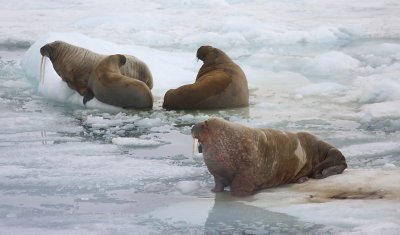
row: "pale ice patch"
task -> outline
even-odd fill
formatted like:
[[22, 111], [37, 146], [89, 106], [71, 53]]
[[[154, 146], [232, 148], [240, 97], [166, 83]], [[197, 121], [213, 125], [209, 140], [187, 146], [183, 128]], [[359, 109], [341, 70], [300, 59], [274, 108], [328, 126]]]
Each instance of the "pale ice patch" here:
[[266, 109], [273, 110], [285, 110], [286, 108], [286, 106], [284, 105], [278, 104], [267, 102], [263, 102], [261, 103], [257, 103], [254, 107]]
[[179, 181], [175, 186], [178, 191], [183, 194], [189, 194], [194, 192], [200, 188], [200, 182], [198, 181]]
[[341, 74], [350, 72], [354, 71], [359, 68], [360, 62], [356, 59], [342, 52], [338, 51], [331, 51], [326, 53], [319, 55], [313, 58], [308, 62], [304, 65], [303, 71], [307, 74], [320, 75], [324, 76], [325, 75], [330, 75]]
[[[89, 235], [98, 235], [101, 230], [98, 226], [94, 225], [90, 226], [90, 231], [86, 230], [89, 228], [82, 228], [66, 228], [60, 229], [42, 228], [16, 227], [0, 224], [2, 234], [24, 235], [31, 234], [43, 234], [64, 235], [70, 234]], [[10, 217], [7, 216], [8, 218], [12, 218]]]
[[396, 220], [392, 219], [388, 219], [387, 221], [374, 222], [368, 223], [364, 225], [355, 227], [351, 231], [338, 233], [338, 235], [375, 235], [379, 234], [392, 235], [396, 235], [400, 234], [400, 226]]
[[319, 96], [324, 97], [339, 96], [344, 95], [349, 88], [343, 85], [331, 82], [321, 82], [323, 83], [318, 83], [312, 84], [296, 89], [295, 92], [296, 95], [307, 96]]
[[367, 143], [351, 145], [341, 148], [341, 152], [347, 157], [351, 157], [367, 155], [374, 155], [387, 152], [390, 152], [397, 149], [400, 149], [400, 147], [399, 143], [395, 142], [374, 142], [370, 143]]
[[385, 163], [383, 167], [382, 168], [386, 170], [395, 170], [397, 168], [396, 165], [395, 165], [391, 163]]
[[210, 198], [198, 198], [196, 199], [173, 204], [165, 207], [160, 208], [148, 214], [156, 218], [163, 219], [172, 220], [173, 223], [179, 222], [183, 222], [188, 223], [192, 225], [199, 225], [204, 226], [207, 219], [209, 213], [212, 208], [214, 203], [214, 199]]
[[400, 83], [391, 79], [383, 79], [372, 84], [369, 88], [364, 91], [360, 99], [360, 102], [365, 103], [375, 103], [387, 101], [400, 99]]
[[[394, 170], [389, 171], [379, 170], [346, 170], [341, 174], [318, 180], [313, 179], [301, 184], [294, 184], [268, 189], [255, 195], [251, 201], [243, 201], [247, 204], [298, 217], [303, 221], [307, 221], [344, 228], [364, 226], [373, 223], [381, 223], [390, 221], [395, 222], [397, 228], [400, 224], [394, 221], [398, 214], [400, 203], [399, 199], [400, 187], [397, 186], [400, 179], [400, 170]], [[344, 200], [330, 198], [341, 193], [365, 194], [374, 193], [378, 196], [373, 199], [348, 199]]]
[[166, 144], [159, 141], [152, 139], [143, 139], [131, 137], [118, 137], [112, 139], [112, 143], [116, 144], [117, 145], [123, 146], [142, 147], [154, 147]]
[[148, 128], [156, 126], [162, 126], [164, 124], [163, 121], [159, 118], [155, 117], [149, 118], [145, 117], [147, 118], [144, 118], [135, 122], [135, 126], [136, 125], [140, 127]]
[[368, 113], [374, 118], [396, 118], [400, 117], [400, 108], [399, 110], [400, 104], [400, 100], [395, 100], [397, 101], [389, 101], [377, 103], [369, 104], [362, 105], [360, 109], [363, 114]]
[[26, 88], [30, 87], [30, 84], [24, 79], [19, 79], [17, 80], [7, 80], [2, 83], [1, 86], [9, 88]]
[[123, 128], [125, 126], [130, 123], [132, 124], [136, 122], [136, 121], [140, 119], [140, 117], [136, 115], [127, 115], [121, 112], [115, 115], [110, 115], [106, 113], [105, 113], [101, 115], [92, 115], [90, 114], [86, 116], [85, 124], [86, 124], [96, 129], [103, 128], [107, 128], [111, 127], [116, 126]]
[[383, 43], [381, 44], [373, 47], [367, 48], [366, 49], [367, 54], [368, 52], [375, 55], [390, 57], [394, 59], [400, 59], [400, 44], [396, 43]]
[[400, 60], [400, 44], [392, 43], [383, 43], [373, 47], [368, 47], [364, 49], [359, 52], [358, 53], [361, 60], [368, 65], [374, 68], [388, 66], [397, 61]]

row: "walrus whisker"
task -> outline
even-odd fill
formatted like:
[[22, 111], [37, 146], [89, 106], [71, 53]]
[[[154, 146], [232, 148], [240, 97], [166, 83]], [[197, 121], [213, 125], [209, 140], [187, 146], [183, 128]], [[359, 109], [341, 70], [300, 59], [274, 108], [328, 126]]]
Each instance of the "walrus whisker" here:
[[197, 148], [198, 140], [197, 138], [194, 138], [193, 145], [193, 151], [192, 152], [194, 156], [197, 152]]

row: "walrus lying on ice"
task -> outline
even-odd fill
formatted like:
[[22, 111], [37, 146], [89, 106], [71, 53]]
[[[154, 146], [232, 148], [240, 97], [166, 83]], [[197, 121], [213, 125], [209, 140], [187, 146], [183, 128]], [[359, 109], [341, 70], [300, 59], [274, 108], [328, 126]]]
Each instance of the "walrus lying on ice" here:
[[217, 118], [212, 118], [194, 125], [191, 132], [193, 138], [198, 139], [202, 147], [204, 160], [215, 181], [215, 186], [211, 191], [218, 192], [223, 191], [225, 186], [230, 186], [230, 193], [234, 196], [250, 196], [254, 191], [274, 186], [296, 182], [303, 182], [309, 177], [320, 179], [336, 174], [342, 173], [347, 166], [345, 158], [339, 150], [327, 143], [308, 133], [303, 132], [295, 133], [271, 129], [251, 128]]
[[248, 106], [249, 98], [248, 86], [245, 74], [240, 67], [231, 60], [231, 58], [222, 51], [216, 48], [209, 46], [201, 46], [197, 51], [196, 57], [204, 62], [197, 75], [195, 83], [182, 86], [178, 88], [167, 91], [164, 97], [163, 107], [171, 109], [209, 109], [224, 108], [243, 107]]
[[[67, 86], [83, 95], [85, 94], [89, 77], [95, 67], [100, 61], [106, 57], [106, 55], [98, 54], [87, 49], [75, 46], [62, 41], [54, 41], [43, 46], [40, 50], [41, 51], [43, 67], [45, 62], [45, 57], [49, 57], [57, 74], [69, 85]], [[125, 55], [126, 59], [125, 65], [121, 67], [121, 74], [127, 77], [144, 82], [151, 90], [153, 86], [153, 81], [151, 73], [146, 64], [134, 56]], [[40, 79], [44, 76], [41, 69]]]
[[109, 104], [125, 108], [152, 108], [153, 102], [153, 98], [149, 87], [142, 81], [130, 78], [121, 74], [120, 68], [126, 63], [126, 56], [119, 54], [106, 57], [100, 61], [91, 74], [89, 78], [87, 91], [84, 96], [83, 103], [85, 104], [94, 97], [103, 102]]

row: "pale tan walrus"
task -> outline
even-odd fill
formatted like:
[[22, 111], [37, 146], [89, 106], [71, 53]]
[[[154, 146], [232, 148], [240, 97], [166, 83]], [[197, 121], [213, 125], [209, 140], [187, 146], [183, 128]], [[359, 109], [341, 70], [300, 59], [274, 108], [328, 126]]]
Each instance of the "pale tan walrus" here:
[[132, 79], [121, 74], [120, 68], [126, 63], [126, 56], [119, 54], [108, 56], [101, 60], [90, 75], [88, 83], [88, 88], [83, 100], [84, 104], [95, 96], [99, 100], [105, 103], [126, 108], [152, 108], [153, 102], [153, 98], [150, 90], [146, 84], [140, 80]]
[[203, 157], [210, 173], [214, 176], [215, 186], [212, 191], [217, 192], [223, 191], [225, 186], [230, 186], [230, 193], [234, 196], [250, 196], [254, 191], [283, 184], [306, 181], [310, 177], [319, 179], [342, 173], [347, 166], [345, 158], [339, 150], [331, 145], [306, 132], [295, 133], [271, 129], [251, 128], [217, 118], [212, 118], [194, 125], [191, 132], [193, 138], [198, 139], [202, 147]]
[[204, 64], [200, 69], [196, 78], [195, 83], [182, 86], [178, 88], [169, 90], [164, 97], [163, 107], [170, 109], [211, 109], [224, 108], [243, 107], [248, 106], [249, 98], [248, 86], [245, 74], [239, 66], [233, 62], [229, 56], [219, 49], [209, 46], [201, 46], [197, 51], [196, 57], [204, 62]]
[[[44, 57], [49, 57], [57, 74], [68, 84], [71, 89], [76, 90], [79, 94], [84, 95], [86, 91], [89, 77], [94, 68], [100, 61], [106, 57], [106, 55], [96, 53], [84, 48], [78, 47], [62, 41], [54, 41], [43, 46], [40, 50], [41, 55]], [[146, 64], [134, 56], [126, 55], [127, 63], [121, 67], [121, 74], [131, 78], [143, 81], [151, 90], [153, 87], [153, 81], [151, 73]]]

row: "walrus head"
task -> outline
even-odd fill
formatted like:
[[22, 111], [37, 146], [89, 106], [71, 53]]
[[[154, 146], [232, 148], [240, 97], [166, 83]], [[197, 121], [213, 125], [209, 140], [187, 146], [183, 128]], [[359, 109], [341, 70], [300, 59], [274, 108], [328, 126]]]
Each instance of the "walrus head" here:
[[232, 61], [228, 55], [227, 55], [221, 50], [217, 48], [215, 48], [211, 46], [201, 46], [197, 51], [196, 56], [198, 59], [203, 61], [205, 65], [206, 64], [216, 64], [221, 63], [232, 62]]
[[45, 44], [44, 46], [40, 48], [40, 51], [41, 55], [49, 58], [53, 61], [55, 58], [56, 60], [55, 55], [57, 55], [58, 51], [58, 50], [62, 44], [66, 44], [64, 42], [60, 41], [53, 41], [55, 42]]
[[[95, 58], [93, 58], [93, 53], [86, 49], [74, 46], [65, 42], [61, 41], [56, 41], [47, 44], [40, 48], [40, 52], [42, 56], [42, 61], [45, 61], [45, 57], [48, 57], [51, 61], [55, 70], [60, 77], [65, 81], [70, 88], [77, 91], [82, 95], [86, 92], [87, 80], [89, 75], [92, 70], [95, 63]], [[44, 81], [44, 70], [42, 75], [41, 73], [41, 81], [43, 76]]]
[[125, 55], [119, 54], [115, 54], [106, 57], [98, 63], [96, 67], [108, 67], [112, 68], [113, 71], [116, 72], [120, 73], [119, 67], [120, 68], [124, 65], [125, 65], [127, 60]]
[[[205, 136], [205, 133], [208, 132], [208, 123], [209, 122], [205, 121], [197, 124], [192, 127], [191, 132], [192, 136], [194, 140], [193, 145], [193, 154], [195, 154], [198, 147], [200, 153], [201, 153], [200, 149], [202, 148], [201, 144], [204, 140]], [[199, 147], [196, 145], [198, 145], [199, 142]]]
[[211, 46], [202, 46], [197, 50], [196, 57], [199, 59], [203, 61], [204, 61], [206, 57], [214, 48]]
[[208, 122], [206, 121], [202, 122], [200, 122], [192, 127], [191, 132], [192, 136], [194, 139], [198, 139], [200, 143], [204, 140], [205, 134], [207, 131], [208, 133]]
[[46, 57], [51, 59], [49, 60], [52, 60], [53, 56], [53, 48], [56, 48], [56, 44], [59, 44], [59, 41], [56, 41], [52, 43], [49, 43], [40, 48], [40, 53], [42, 56], [40, 67], [40, 82], [44, 82], [45, 71]]

